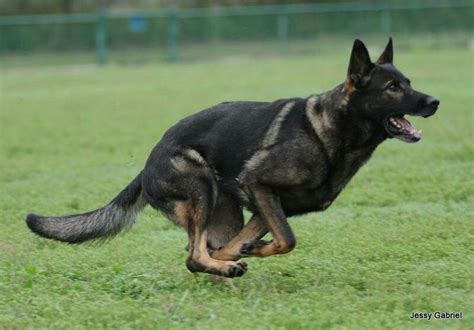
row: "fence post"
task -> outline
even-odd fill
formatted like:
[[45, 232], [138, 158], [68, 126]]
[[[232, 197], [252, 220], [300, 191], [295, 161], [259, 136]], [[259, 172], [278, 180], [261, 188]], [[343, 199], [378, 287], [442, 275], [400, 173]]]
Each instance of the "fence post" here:
[[177, 61], [177, 48], [178, 26], [178, 15], [176, 7], [172, 7], [168, 9], [167, 20], [167, 61]]
[[289, 19], [287, 14], [280, 14], [279, 16], [278, 14], [277, 25], [277, 33], [279, 45], [281, 53], [286, 54], [288, 51], [288, 35]]
[[390, 11], [389, 9], [385, 9], [381, 11], [381, 29], [385, 36], [389, 36], [391, 33], [391, 16]]
[[105, 10], [101, 10], [97, 17], [95, 36], [96, 50], [97, 62], [100, 66], [107, 62], [107, 55], [106, 36], [107, 32], [106, 31], [106, 14]]

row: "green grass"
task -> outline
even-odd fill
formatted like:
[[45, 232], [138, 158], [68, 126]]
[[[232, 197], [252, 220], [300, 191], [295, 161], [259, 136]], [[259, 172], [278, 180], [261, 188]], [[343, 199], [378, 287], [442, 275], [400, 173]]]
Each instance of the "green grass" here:
[[[50, 68], [4, 69], [0, 76], [1, 137], [0, 172], [1, 183], [0, 228], [0, 328], [201, 328], [357, 328], [364, 329], [397, 328], [474, 328], [473, 259], [473, 103], [472, 52], [464, 50], [397, 51], [395, 58], [397, 66], [410, 77], [414, 86], [442, 99], [438, 115], [428, 119], [416, 118], [412, 122], [424, 131], [422, 142], [413, 145], [391, 140], [382, 145], [328, 211], [292, 219], [291, 223], [298, 238], [298, 246], [291, 254], [263, 259], [248, 259], [249, 271], [244, 277], [234, 280], [235, 289], [224, 283], [210, 281], [206, 275], [193, 275], [184, 268], [186, 234], [148, 207], [131, 231], [103, 245], [70, 246], [38, 238], [27, 230], [23, 220], [27, 212], [58, 215], [90, 210], [105, 204], [138, 173], [152, 148], [166, 130], [180, 118], [223, 100], [269, 100], [292, 96], [304, 96], [331, 88], [344, 78], [348, 54], [262, 59], [239, 59], [206, 63], [160, 64], [132, 67], [109, 66], [100, 69], [89, 66]], [[409, 316], [412, 311], [430, 312], [437, 311], [463, 311], [463, 320], [411, 320]]]

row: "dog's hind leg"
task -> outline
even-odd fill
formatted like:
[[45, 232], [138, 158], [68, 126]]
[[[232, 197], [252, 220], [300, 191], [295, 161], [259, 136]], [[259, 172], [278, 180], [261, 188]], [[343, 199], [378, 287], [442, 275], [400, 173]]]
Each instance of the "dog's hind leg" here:
[[212, 210], [209, 202], [210, 194], [202, 191], [198, 200], [188, 201], [183, 209], [185, 212], [178, 216], [186, 218], [188, 236], [189, 238], [189, 255], [186, 264], [187, 268], [192, 272], [202, 272], [230, 277], [242, 276], [246, 271], [246, 264], [232, 261], [222, 261], [210, 257], [208, 250], [208, 234], [209, 230], [208, 226]]
[[145, 187], [149, 203], [154, 207], [162, 211], [166, 216], [184, 227], [188, 233], [189, 242], [188, 247], [189, 255], [186, 262], [187, 268], [192, 272], [202, 272], [229, 277], [242, 276], [246, 270], [246, 264], [233, 261], [218, 260], [210, 257], [208, 250], [208, 234], [212, 216], [218, 199], [218, 192], [215, 174], [202, 157], [195, 151], [189, 149], [171, 153], [175, 155], [167, 160], [163, 159], [159, 164], [159, 171], [150, 170], [149, 183]]
[[208, 252], [207, 247], [208, 234], [206, 229], [202, 225], [203, 218], [198, 215], [191, 218], [188, 225], [189, 247], [189, 256], [186, 263], [187, 268], [192, 272], [202, 272], [229, 277], [241, 276], [246, 272], [247, 268], [245, 263], [230, 261], [224, 261], [211, 258]]

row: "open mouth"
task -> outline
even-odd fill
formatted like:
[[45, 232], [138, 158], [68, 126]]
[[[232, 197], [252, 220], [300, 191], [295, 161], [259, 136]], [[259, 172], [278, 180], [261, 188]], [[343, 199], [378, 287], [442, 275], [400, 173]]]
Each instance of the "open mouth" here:
[[393, 137], [402, 140], [402, 141], [411, 143], [418, 142], [421, 138], [421, 130], [417, 130], [410, 122], [401, 115], [394, 115], [387, 118], [385, 123], [385, 127], [388, 134]]

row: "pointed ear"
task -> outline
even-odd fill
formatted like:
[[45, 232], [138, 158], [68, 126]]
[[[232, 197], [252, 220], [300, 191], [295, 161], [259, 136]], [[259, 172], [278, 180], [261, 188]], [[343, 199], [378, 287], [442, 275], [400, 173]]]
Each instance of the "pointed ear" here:
[[393, 47], [392, 38], [390, 37], [385, 49], [377, 61], [377, 64], [380, 64], [393, 63]]
[[368, 80], [368, 76], [370, 72], [374, 65], [371, 61], [368, 51], [363, 42], [357, 39], [354, 42], [351, 55], [348, 71], [348, 78], [351, 83], [357, 88], [363, 87]]

